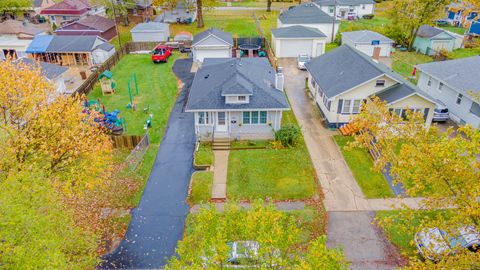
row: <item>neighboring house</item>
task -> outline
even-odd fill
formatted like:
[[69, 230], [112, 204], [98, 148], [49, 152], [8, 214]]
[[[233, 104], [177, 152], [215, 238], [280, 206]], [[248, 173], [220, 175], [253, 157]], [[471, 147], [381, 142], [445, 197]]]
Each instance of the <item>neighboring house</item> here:
[[305, 65], [308, 72], [308, 87], [311, 94], [330, 128], [338, 128], [350, 122], [354, 116], [360, 112], [361, 103], [368, 102], [370, 97], [377, 96], [388, 104], [392, 112], [403, 116], [407, 109], [417, 110], [423, 113], [426, 126], [430, 125], [435, 107], [435, 101], [414, 85], [405, 80], [402, 76], [396, 73], [384, 65], [376, 62], [366, 55], [348, 45], [343, 45], [319, 57], [312, 59]]
[[15, 59], [16, 58], [26, 57], [26, 51], [31, 42], [35, 36], [40, 35], [46, 35], [49, 29], [48, 25], [38, 25], [29, 23], [25, 21], [24, 22], [15, 20], [8, 20], [0, 23], [0, 60], [4, 59], [9, 56]]
[[427, 25], [422, 25], [419, 29], [413, 45], [413, 48], [418, 52], [428, 55], [436, 55], [443, 49], [449, 52], [453, 51], [455, 49], [461, 48], [463, 42], [458, 42], [457, 38], [463, 40], [463, 37], [458, 37], [452, 33], [439, 28], [434, 27]]
[[193, 37], [192, 48], [193, 60], [197, 62], [203, 62], [203, 59], [208, 58], [228, 58], [232, 57], [233, 39], [231, 34], [215, 28], [212, 28], [197, 34]]
[[283, 88], [283, 74], [275, 72], [266, 58], [233, 58], [213, 59], [209, 58], [205, 60], [197, 72], [193, 81], [185, 110], [195, 114], [195, 132], [199, 140], [209, 140], [217, 138], [228, 138], [232, 140], [267, 139], [274, 139], [274, 132], [280, 129], [283, 110], [290, 110]]
[[36, 36], [26, 51], [31, 54], [31, 58], [41, 61], [66, 66], [85, 65], [90, 66], [102, 64], [104, 62], [116, 52], [114, 46], [98, 36], [57, 36], [45, 35], [45, 36]]
[[40, 68], [42, 73], [46, 78], [46, 79], [54, 84], [58, 94], [65, 94], [66, 92], [65, 79], [65, 75], [68, 70], [68, 68], [57, 65], [44, 62], [37, 62], [32, 59], [28, 58], [21, 58], [16, 61], [16, 63], [22, 63], [32, 68]]
[[[134, 6], [130, 6], [130, 5], [126, 6], [127, 10], [127, 13], [130, 19], [132, 19], [141, 22], [145, 21], [145, 19], [150, 17], [153, 13], [152, 0], [135, 0], [135, 4]], [[124, 3], [124, 1], [122, 0], [115, 0], [120, 3]]]
[[90, 7], [88, 0], [63, 0], [63, 1], [44, 9], [39, 13], [42, 15], [47, 16], [49, 20], [52, 25], [60, 26], [64, 24], [81, 18], [85, 16], [89, 13]]
[[55, 31], [56, 35], [84, 35], [99, 36], [106, 40], [110, 40], [115, 37], [117, 33], [114, 21], [101, 16], [95, 15], [87, 16], [79, 20], [66, 24]]
[[380, 57], [390, 57], [390, 55], [394, 41], [376, 32], [371, 31], [367, 30], [360, 30], [362, 31], [343, 32], [341, 33], [342, 37], [342, 44], [346, 44], [351, 46], [371, 57], [377, 59]]
[[56, 3], [55, 2], [54, 0], [33, 0], [33, 6], [34, 16], [36, 15], [40, 15], [40, 13], [42, 10], [52, 6]]
[[311, 57], [315, 57], [324, 54], [327, 40], [326, 34], [315, 28], [298, 25], [293, 26], [285, 27], [270, 30], [272, 33], [272, 47], [276, 57], [296, 57], [302, 54], [306, 54]]
[[480, 101], [473, 98], [470, 92], [480, 93], [480, 75], [479, 71], [480, 65], [480, 56], [472, 57], [417, 65], [418, 70], [421, 71], [417, 86], [433, 97], [439, 100], [446, 105], [449, 110], [451, 119], [460, 124], [469, 124], [476, 128], [480, 128]]
[[[281, 13], [277, 21], [277, 27], [280, 28], [298, 25], [301, 26], [316, 28], [327, 36], [326, 42], [330, 44], [332, 37], [332, 30], [333, 32], [333, 38], [337, 34], [339, 25], [339, 21], [334, 19], [333, 17], [322, 11], [318, 5], [312, 2], [313, 3], [307, 3], [301, 4]], [[335, 21], [335, 26], [333, 26]]]
[[349, 15], [358, 18], [362, 18], [363, 15], [367, 15], [374, 14], [374, 10], [375, 2], [374, 0], [316, 0], [315, 3], [320, 6], [323, 11], [332, 16], [334, 15], [334, 12], [336, 12], [336, 17], [343, 19], [348, 19]]
[[185, 0], [187, 1], [182, 0], [176, 2], [176, 6], [173, 8], [167, 7], [163, 7], [163, 11], [160, 15], [155, 18], [155, 21], [162, 22], [171, 23], [175, 23], [179, 21], [183, 22], [186, 21], [191, 23], [195, 21], [197, 16], [196, 7], [196, 0]]
[[480, 9], [470, 4], [459, 2], [453, 2], [448, 6], [447, 11], [447, 21], [453, 25], [459, 27], [463, 27], [468, 29], [475, 23], [480, 23]]
[[142, 23], [138, 24], [130, 30], [132, 37], [133, 42], [156, 42], [167, 41], [170, 35], [169, 24], [165, 23], [157, 22], [148, 22], [146, 23]]

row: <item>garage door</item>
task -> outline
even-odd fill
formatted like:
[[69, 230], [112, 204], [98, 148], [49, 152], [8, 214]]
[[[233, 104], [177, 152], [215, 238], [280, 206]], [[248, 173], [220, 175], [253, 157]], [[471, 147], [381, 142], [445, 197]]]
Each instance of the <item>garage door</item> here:
[[229, 49], [205, 49], [197, 48], [195, 51], [195, 60], [199, 62], [203, 62], [203, 59], [208, 58], [229, 58], [231, 57], [231, 53]]
[[443, 49], [449, 50], [450, 48], [450, 41], [445, 41], [439, 40], [441, 41], [432, 41], [432, 49], [438, 52]]
[[284, 40], [280, 40], [280, 55], [277, 57], [298, 57], [298, 55], [303, 54], [307, 54], [311, 56], [312, 54], [312, 40], [308, 40], [286, 39], [282, 39]]

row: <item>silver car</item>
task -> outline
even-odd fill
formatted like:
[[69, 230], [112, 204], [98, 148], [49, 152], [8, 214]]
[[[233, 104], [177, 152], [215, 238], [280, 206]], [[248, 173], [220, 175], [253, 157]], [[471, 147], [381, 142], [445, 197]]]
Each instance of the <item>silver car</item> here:
[[472, 226], [465, 226], [459, 228], [456, 232], [448, 233], [444, 230], [437, 228], [426, 228], [416, 234], [414, 240], [418, 251], [421, 256], [434, 262], [439, 260], [442, 255], [453, 254], [459, 249], [467, 248], [472, 251], [477, 251], [480, 247], [480, 233]]
[[432, 121], [439, 122], [444, 122], [448, 120], [449, 118], [449, 111], [447, 107], [445, 105], [441, 104], [437, 104], [436, 108], [434, 110], [434, 114], [432, 120]]
[[298, 56], [297, 61], [297, 65], [299, 69], [304, 70], [306, 69], [305, 65], [310, 59], [309, 55], [305, 54], [302, 54]]

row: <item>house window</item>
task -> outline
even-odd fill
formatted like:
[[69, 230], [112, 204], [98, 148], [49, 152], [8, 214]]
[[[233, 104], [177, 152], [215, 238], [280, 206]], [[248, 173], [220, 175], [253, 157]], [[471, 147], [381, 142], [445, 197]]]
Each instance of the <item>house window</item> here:
[[349, 6], [349, 11], [352, 12], [354, 11], [354, 7], [353, 6]]
[[52, 23], [56, 23], [56, 17], [54, 16], [50, 16], [50, 19]]
[[440, 81], [438, 88], [438, 89], [440, 92], [443, 88], [444, 84], [441, 82]]
[[351, 101], [352, 100], [344, 100], [342, 111], [343, 114], [347, 114], [350, 113]]
[[427, 86], [431, 86], [431, 78], [429, 77], [427, 84]]
[[366, 5], [364, 4], [362, 4], [362, 9], [366, 9]]
[[361, 100], [354, 100], [353, 104], [352, 113], [354, 114], [358, 114], [360, 110], [360, 108]]
[[334, 6], [330, 6], [329, 9], [329, 13], [334, 13]]
[[243, 124], [266, 124], [267, 122], [267, 112], [265, 111], [253, 111], [251, 112], [243, 112]]
[[64, 21], [68, 19], [67, 16], [62, 16], [62, 20], [64, 20]]
[[402, 114], [403, 109], [399, 108], [395, 108], [394, 111], [394, 112], [397, 116], [401, 116]]
[[210, 124], [210, 113], [208, 112], [198, 112], [198, 124]]
[[456, 104], [460, 105], [462, 101], [463, 97], [463, 95], [459, 93], [456, 100]]
[[238, 101], [246, 101], [246, 96], [238, 96]]
[[312, 79], [312, 84], [313, 88], [316, 88], [316, 84], [315, 80]]
[[359, 99], [356, 99], [352, 100], [345, 100], [343, 101], [342, 114], [357, 114], [360, 112], [361, 100]]
[[378, 80], [377, 79], [376, 84], [375, 86], [378, 87], [384, 87], [385, 85], [385, 80]]

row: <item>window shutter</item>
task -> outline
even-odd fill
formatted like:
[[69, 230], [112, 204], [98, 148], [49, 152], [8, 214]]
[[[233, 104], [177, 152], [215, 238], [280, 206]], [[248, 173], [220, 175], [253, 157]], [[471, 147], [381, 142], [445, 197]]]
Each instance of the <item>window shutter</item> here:
[[424, 119], [426, 122], [429, 112], [429, 108], [425, 108], [424, 111]]
[[339, 99], [338, 104], [337, 113], [341, 113], [342, 112], [343, 100], [344, 99]]

